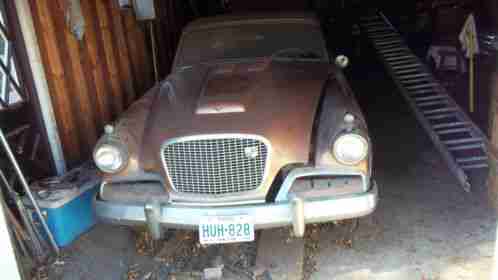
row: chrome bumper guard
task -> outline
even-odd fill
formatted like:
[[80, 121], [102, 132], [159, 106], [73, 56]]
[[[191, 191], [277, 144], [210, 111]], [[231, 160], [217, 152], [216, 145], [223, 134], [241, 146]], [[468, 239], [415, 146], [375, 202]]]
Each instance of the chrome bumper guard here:
[[202, 217], [211, 216], [250, 215], [254, 220], [255, 229], [264, 229], [292, 225], [296, 236], [302, 237], [307, 223], [317, 223], [356, 218], [368, 215], [375, 210], [378, 200], [377, 185], [373, 183], [370, 190], [364, 193], [316, 199], [309, 199], [295, 196], [286, 201], [281, 201], [273, 203], [216, 207], [200, 207], [169, 204], [162, 204], [155, 202], [144, 204], [123, 203], [95, 200], [95, 206], [97, 217], [106, 222], [121, 224], [148, 224], [153, 232], [158, 232], [159, 225], [171, 228], [197, 229]]

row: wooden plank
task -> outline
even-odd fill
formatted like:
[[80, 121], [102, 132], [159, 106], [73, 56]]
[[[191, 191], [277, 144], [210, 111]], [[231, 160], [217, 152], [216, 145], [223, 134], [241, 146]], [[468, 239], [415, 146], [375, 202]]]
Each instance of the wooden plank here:
[[85, 45], [85, 72], [88, 72], [90, 76], [87, 75], [87, 79], [91, 80], [91, 85], [95, 92], [97, 109], [99, 116], [99, 122], [97, 123], [97, 127], [100, 131], [104, 125], [110, 122], [112, 118], [111, 109], [111, 101], [108, 95], [112, 90], [105, 70], [107, 67], [102, 44], [97, 28], [97, 17], [95, 3], [94, 1], [82, 1], [81, 6], [83, 15], [86, 20], [85, 37], [84, 35]]
[[145, 92], [152, 84], [152, 68], [145, 33], [148, 29], [141, 28], [135, 19], [132, 11], [122, 12], [117, 6], [117, 1], [99, 0], [82, 1], [81, 5], [83, 15], [86, 19], [85, 34], [82, 41], [78, 41], [70, 31], [65, 19], [65, 9], [68, 3], [63, 0], [43, 0], [37, 1], [31, 0], [30, 4], [32, 8], [43, 60], [46, 67], [48, 82], [65, 154], [70, 163], [79, 160], [82, 155], [88, 156], [102, 127], [122, 112], [126, 106], [135, 100], [138, 92]]
[[79, 132], [76, 127], [76, 121], [73, 115], [73, 111], [71, 107], [69, 97], [67, 94], [67, 89], [66, 82], [63, 76], [47, 75], [47, 80], [49, 80], [49, 86], [50, 92], [57, 96], [51, 100], [55, 101], [53, 105], [56, 114], [59, 132], [62, 130], [61, 136], [63, 148], [67, 164], [71, 165], [79, 160], [81, 156]]
[[81, 122], [84, 133], [81, 134], [81, 140], [85, 145], [82, 149], [86, 152], [92, 151], [93, 147], [97, 140], [97, 134], [95, 113], [94, 108], [96, 108], [94, 100], [92, 100], [88, 85], [88, 81], [85, 77], [85, 74], [83, 69], [80, 45], [75, 36], [71, 33], [65, 30], [64, 35], [69, 55], [69, 61], [72, 72], [70, 84], [74, 90], [72, 96], [74, 100], [73, 102], [77, 102], [79, 110], [76, 114], [78, 116], [78, 120]]
[[124, 27], [124, 35], [126, 39], [126, 43], [128, 47], [131, 65], [131, 69], [134, 77], [137, 94], [138, 96], [145, 92], [146, 88], [146, 78], [147, 74], [145, 70], [147, 69], [146, 62], [143, 57], [144, 48], [140, 47], [145, 43], [143, 36], [141, 39], [138, 30], [136, 30], [136, 22], [135, 17], [133, 11], [130, 9], [122, 12]]
[[142, 78], [144, 82], [144, 86], [142, 90], [141, 94], [145, 94], [145, 92], [154, 86], [154, 74], [152, 62], [152, 51], [147, 40], [149, 38], [146, 34], [147, 30], [147, 26], [143, 23], [139, 23], [136, 21], [134, 21], [134, 41], [138, 42], [137, 47], [138, 60], [142, 62], [142, 67], [137, 70], [143, 69], [142, 74]]
[[290, 238], [290, 230], [286, 228], [279, 229], [263, 230], [258, 241], [258, 246], [256, 262], [256, 267], [267, 270], [271, 276], [272, 280], [288, 279], [291, 280], [299, 280], [303, 279], [304, 267], [305, 242], [303, 238]]
[[106, 4], [107, 0], [96, 0], [96, 7], [100, 30], [101, 39], [103, 43], [104, 51], [105, 58], [107, 63], [107, 69], [109, 76], [111, 84], [113, 99], [112, 98], [115, 113], [119, 115], [123, 111], [124, 107], [124, 101], [123, 96], [124, 92], [121, 85], [117, 59], [117, 54], [115, 54], [112, 32], [109, 21], [109, 16]]
[[139, 94], [141, 95], [154, 86], [154, 75], [152, 61], [152, 51], [150, 45], [148, 33], [149, 33], [149, 22], [138, 22], [135, 17], [134, 11], [130, 9], [126, 13], [125, 19], [127, 31], [127, 39], [130, 45], [131, 45], [130, 50], [134, 49], [131, 53], [132, 61], [134, 65], [134, 69], [137, 82], [141, 81], [139, 88]]
[[67, 91], [67, 86], [65, 80], [63, 67], [58, 44], [57, 43], [55, 27], [52, 18], [49, 7], [46, 1], [30, 1], [32, 11], [34, 18], [35, 28], [38, 34], [40, 48], [42, 49], [41, 53], [43, 62], [46, 66], [47, 78], [56, 117], [64, 151], [67, 160], [69, 164], [80, 158], [80, 146], [76, 124], [70, 100]]
[[32, 8], [43, 60], [46, 68], [48, 82], [65, 154], [70, 163], [79, 160], [82, 155], [88, 156], [102, 127], [121, 113], [125, 107], [135, 100], [138, 92], [144, 92], [152, 86], [152, 68], [145, 33], [147, 29], [142, 28], [136, 21], [132, 11], [121, 11], [114, 0], [96, 0], [82, 1], [81, 6], [85, 22], [85, 34], [82, 41], [78, 41], [70, 31], [65, 19], [66, 0], [30, 0]]
[[80, 145], [79, 149], [86, 155], [90, 153], [96, 140], [96, 130], [94, 114], [92, 102], [89, 95], [88, 89], [81, 65], [81, 58], [79, 48], [79, 43], [74, 36], [69, 30], [66, 25], [65, 14], [65, 6], [59, 2], [44, 0], [50, 10], [50, 15], [53, 19], [55, 33], [55, 38], [59, 47], [58, 51], [60, 56], [64, 72], [64, 76], [67, 87], [66, 95], [68, 96], [76, 123], [75, 124], [78, 133]]
[[114, 39], [115, 47], [117, 50], [119, 60], [120, 73], [121, 81], [124, 87], [126, 94], [124, 99], [125, 103], [125, 107], [127, 107], [135, 100], [136, 96], [135, 82], [135, 78], [132, 72], [129, 52], [125, 36], [120, 8], [119, 9], [117, 1], [109, 1], [109, 14], [111, 15], [113, 24], [112, 27], [113, 32], [112, 33]]

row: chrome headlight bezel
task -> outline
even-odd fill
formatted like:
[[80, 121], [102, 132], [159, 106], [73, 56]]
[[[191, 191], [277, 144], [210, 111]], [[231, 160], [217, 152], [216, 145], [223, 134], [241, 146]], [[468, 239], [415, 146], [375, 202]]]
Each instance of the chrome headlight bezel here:
[[332, 146], [332, 153], [335, 159], [340, 163], [345, 165], [352, 166], [357, 165], [366, 159], [367, 159], [370, 151], [370, 145], [368, 139], [362, 135], [354, 132], [344, 133], [339, 136], [335, 140]]
[[129, 155], [128, 150], [124, 144], [120, 141], [116, 139], [104, 136], [104, 137], [96, 146], [94, 150], [93, 157], [94, 162], [98, 169], [105, 173], [113, 174], [118, 173], [124, 169], [128, 165]]

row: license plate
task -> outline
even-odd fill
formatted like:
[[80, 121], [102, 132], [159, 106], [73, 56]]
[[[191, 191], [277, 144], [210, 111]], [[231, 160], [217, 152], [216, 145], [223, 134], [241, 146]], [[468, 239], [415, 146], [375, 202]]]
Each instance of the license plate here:
[[225, 243], [248, 242], [254, 241], [254, 224], [251, 217], [247, 216], [207, 216], [202, 219], [199, 225], [199, 239], [201, 244], [218, 244]]

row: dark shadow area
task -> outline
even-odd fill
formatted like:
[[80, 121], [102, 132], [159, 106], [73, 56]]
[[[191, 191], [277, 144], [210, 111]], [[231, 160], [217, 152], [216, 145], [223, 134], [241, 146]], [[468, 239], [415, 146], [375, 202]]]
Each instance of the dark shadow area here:
[[356, 53], [347, 75], [367, 119], [374, 147], [374, 174], [380, 190], [380, 204], [372, 216], [360, 220], [357, 227], [339, 224], [331, 228], [322, 228], [318, 238], [317, 271], [311, 279], [390, 279], [487, 279], [491, 272], [495, 230], [495, 212], [488, 204], [485, 186], [486, 174], [479, 174], [482, 183], [466, 194], [452, 175], [422, 128], [373, 53], [366, 47]]

